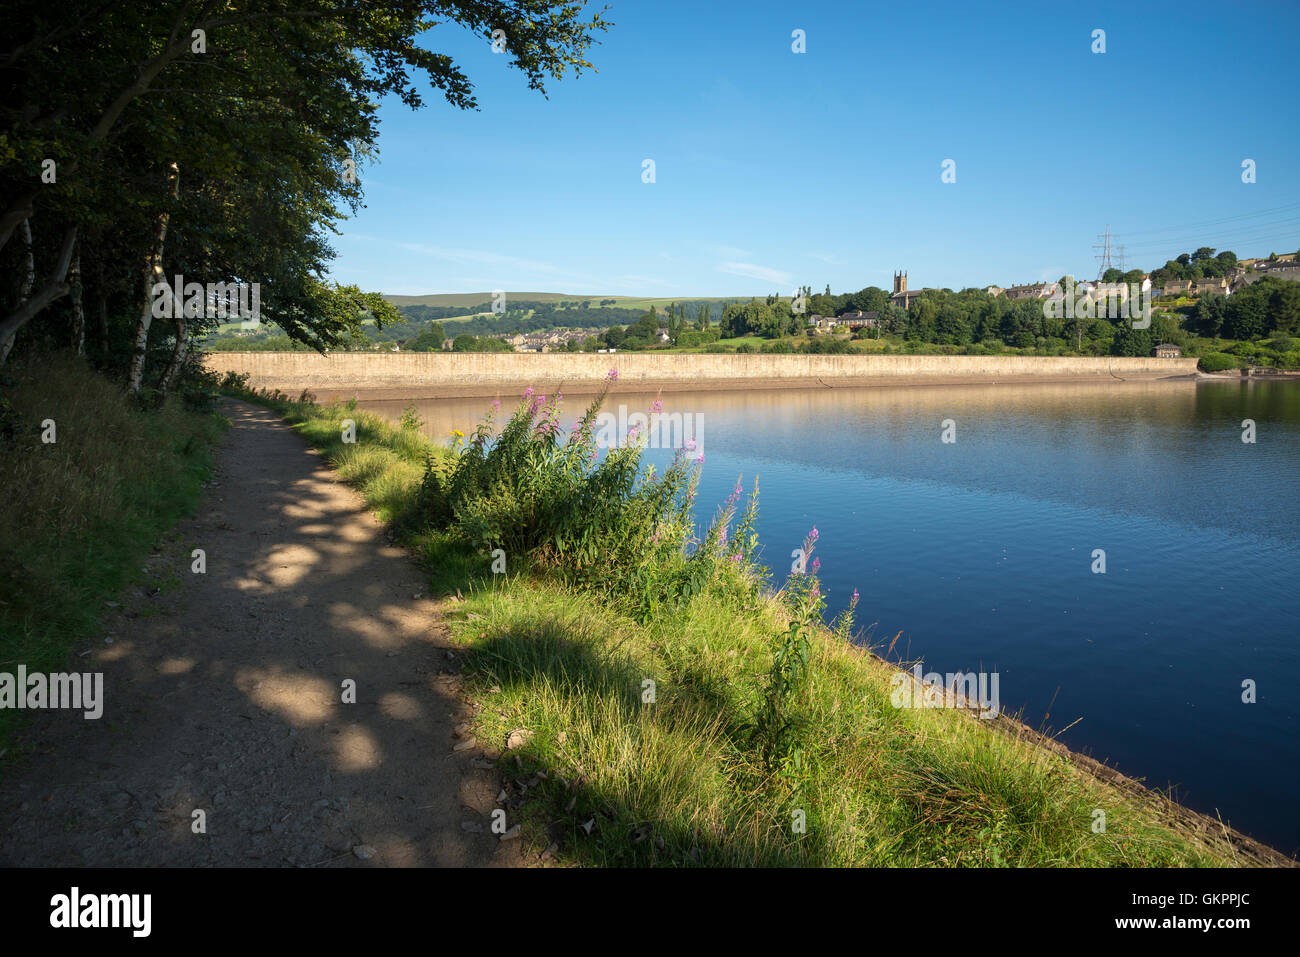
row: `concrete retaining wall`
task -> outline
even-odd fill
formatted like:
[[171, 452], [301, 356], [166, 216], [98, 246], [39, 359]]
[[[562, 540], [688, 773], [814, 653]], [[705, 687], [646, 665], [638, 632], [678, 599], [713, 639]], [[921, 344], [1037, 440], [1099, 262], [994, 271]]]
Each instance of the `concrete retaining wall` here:
[[206, 355], [206, 364], [211, 370], [249, 373], [251, 385], [293, 392], [306, 388], [316, 391], [398, 390], [436, 394], [468, 393], [499, 386], [566, 384], [572, 392], [599, 387], [612, 367], [618, 370], [621, 391], [634, 386], [685, 388], [698, 385], [714, 388], [752, 388], [777, 383], [848, 385], [865, 381], [914, 379], [929, 382], [948, 380], [1159, 377], [1195, 374], [1196, 359], [987, 356], [829, 355], [752, 355], [619, 353], [615, 354], [457, 353], [337, 353], [327, 356], [303, 352], [214, 352]]

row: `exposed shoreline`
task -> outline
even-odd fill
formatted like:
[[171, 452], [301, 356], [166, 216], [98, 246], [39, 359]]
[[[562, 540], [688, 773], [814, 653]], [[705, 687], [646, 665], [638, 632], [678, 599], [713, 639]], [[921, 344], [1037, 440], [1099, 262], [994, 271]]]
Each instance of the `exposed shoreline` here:
[[[844, 390], [868, 388], [939, 388], [961, 386], [1001, 386], [1047, 384], [1134, 384], [1158, 382], [1196, 384], [1209, 381], [1247, 382], [1274, 381], [1300, 381], [1300, 374], [1282, 374], [1246, 377], [1235, 374], [1195, 373], [1174, 375], [1144, 374], [1122, 376], [1038, 375], [1002, 377], [972, 376], [910, 377], [902, 376], [831, 379], [812, 378], [665, 380], [615, 382], [609, 389], [609, 395], [679, 394], [709, 392], [742, 392], [796, 390]], [[509, 383], [479, 384], [431, 383], [427, 385], [411, 385], [346, 388], [331, 387], [281, 389], [293, 396], [307, 388], [322, 402], [355, 398], [361, 401], [381, 401], [503, 397], [519, 393], [530, 386], [546, 394], [557, 389], [570, 396], [592, 396], [602, 391], [602, 384], [583, 380], [570, 382], [559, 379], [539, 379]]]
[[[1146, 374], [1126, 377], [1065, 375], [992, 378], [981, 376], [907, 377], [872, 377], [839, 379], [801, 378], [760, 379], [642, 380], [612, 383], [609, 391], [610, 395], [673, 394], [708, 392], [740, 392], [798, 390], [934, 387], [984, 385], [1133, 383], [1161, 381], [1195, 382], [1204, 379], [1236, 378], [1201, 374], [1168, 376]], [[307, 388], [322, 402], [355, 397], [363, 401], [469, 398], [489, 398], [516, 394], [531, 386], [544, 394], [559, 389], [566, 395], [587, 397], [603, 391], [603, 384], [583, 380], [568, 382], [557, 378], [488, 384], [466, 383], [431, 383], [427, 385], [378, 386], [349, 388], [319, 387], [280, 388], [291, 396]]]

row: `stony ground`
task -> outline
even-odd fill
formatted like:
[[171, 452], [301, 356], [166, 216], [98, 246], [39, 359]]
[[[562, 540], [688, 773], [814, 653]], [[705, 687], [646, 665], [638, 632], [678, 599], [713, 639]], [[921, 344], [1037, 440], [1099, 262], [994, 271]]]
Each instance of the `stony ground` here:
[[[234, 422], [220, 455], [218, 473], [196, 518], [180, 525], [149, 562], [150, 584], [111, 608], [105, 636], [78, 653], [69, 669], [104, 672], [104, 717], [86, 721], [80, 712], [35, 711], [0, 768], [0, 865], [334, 866], [504, 865], [521, 863], [520, 840], [500, 840], [490, 829], [498, 781], [489, 756], [470, 746], [458, 751], [454, 728], [471, 715], [459, 692], [456, 659], [440, 639], [439, 607], [426, 597], [421, 572], [317, 455], [271, 411], [230, 400], [225, 409]], [[193, 548], [206, 552], [206, 574], [191, 571]], [[343, 702], [346, 681], [355, 681], [355, 703]], [[195, 811], [202, 811], [207, 833], [195, 833]]]

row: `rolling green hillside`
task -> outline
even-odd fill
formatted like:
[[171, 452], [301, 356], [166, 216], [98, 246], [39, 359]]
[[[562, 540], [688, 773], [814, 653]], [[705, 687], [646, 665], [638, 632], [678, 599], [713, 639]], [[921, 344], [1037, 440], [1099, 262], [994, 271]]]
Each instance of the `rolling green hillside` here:
[[[674, 302], [707, 300], [720, 301], [725, 298], [735, 299], [744, 297], [716, 297], [694, 296], [662, 297], [633, 297], [629, 296], [565, 294], [534, 292], [514, 292], [506, 291], [506, 303], [514, 301], [539, 302], [582, 301], [587, 300], [593, 302], [593, 307], [602, 300], [617, 300], [618, 306], [625, 308], [648, 308], [650, 304], [659, 305]], [[399, 308], [406, 306], [475, 306], [492, 300], [492, 292], [458, 294], [434, 294], [411, 296], [385, 294], [384, 298]]]

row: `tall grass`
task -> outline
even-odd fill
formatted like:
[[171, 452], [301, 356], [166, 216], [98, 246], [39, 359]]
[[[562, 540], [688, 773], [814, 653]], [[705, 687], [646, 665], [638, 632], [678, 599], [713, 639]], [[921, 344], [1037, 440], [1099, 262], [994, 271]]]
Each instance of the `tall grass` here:
[[[64, 670], [76, 643], [98, 634], [106, 601], [140, 579], [142, 562], [165, 531], [196, 508], [213, 463], [212, 451], [225, 427], [217, 417], [173, 402], [161, 410], [143, 410], [123, 395], [119, 385], [98, 374], [79, 358], [58, 356], [35, 356], [9, 364], [3, 390], [4, 435], [0, 435], [0, 486], [4, 498], [0, 511], [0, 670], [11, 671], [20, 663], [32, 671]], [[0, 709], [0, 742], [10, 735], [15, 712]]]
[[[499, 750], [515, 728], [532, 732], [501, 760], [508, 819], [560, 863], [589, 865], [1048, 866], [1215, 866], [1283, 862], [1282, 858], [1133, 784], [1115, 784], [1005, 718], [982, 722], [959, 710], [894, 708], [894, 667], [847, 643], [853, 612], [826, 628], [816, 562], [797, 572], [774, 594], [755, 558], [756, 491], [738, 517], [739, 485], [698, 542], [679, 525], [694, 488], [688, 461], [660, 500], [667, 477], [641, 470], [635, 441], [593, 462], [589, 429], [599, 399], [564, 443], [550, 429], [555, 407], [527, 397], [499, 430], [492, 423], [449, 450], [351, 410], [277, 400], [277, 405], [362, 488], [371, 504], [391, 514], [426, 560], [435, 590], [466, 594], [448, 607], [453, 639], [463, 646], [467, 689], [479, 707], [474, 734]], [[510, 575], [489, 573], [490, 549], [514, 548]], [[343, 417], [357, 420], [358, 445], [347, 449], [336, 438]], [[600, 487], [599, 507], [584, 494]], [[818, 536], [805, 543], [806, 561]]]

